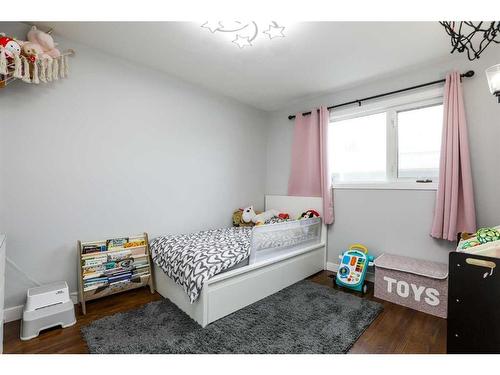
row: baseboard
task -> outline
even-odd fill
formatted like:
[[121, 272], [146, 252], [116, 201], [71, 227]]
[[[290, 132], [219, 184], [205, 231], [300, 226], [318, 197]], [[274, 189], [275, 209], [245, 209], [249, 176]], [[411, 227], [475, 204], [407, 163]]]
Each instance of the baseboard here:
[[[337, 272], [339, 267], [339, 264], [332, 262], [327, 262], [326, 268], [328, 271]], [[375, 280], [375, 275], [373, 271], [368, 271], [366, 275], [366, 280], [372, 282], [376, 281]]]
[[[21, 319], [23, 311], [24, 305], [20, 305], [16, 306], [4, 309], [4, 322], [6, 323]], [[70, 297], [73, 303], [76, 304], [78, 303], [78, 293], [76, 292], [72, 292], [71, 294], [70, 292]]]
[[336, 263], [331, 262], [327, 262], [326, 270], [331, 271], [336, 273], [338, 270], [338, 266], [340, 266]]
[[22, 313], [24, 305], [20, 305], [16, 306], [4, 309], [4, 322], [7, 323], [13, 321], [18, 320], [22, 317]]

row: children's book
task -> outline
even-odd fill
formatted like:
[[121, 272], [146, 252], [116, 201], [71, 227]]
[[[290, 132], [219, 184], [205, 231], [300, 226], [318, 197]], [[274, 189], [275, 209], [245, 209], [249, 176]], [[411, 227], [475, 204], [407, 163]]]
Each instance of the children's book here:
[[128, 243], [128, 238], [126, 237], [124, 237], [122, 238], [108, 239], [106, 242], [107, 248], [110, 250], [116, 248], [124, 247], [125, 244]]
[[101, 256], [93, 258], [85, 259], [83, 262], [83, 267], [94, 266], [102, 265], [106, 263], [107, 261], [107, 256], [105, 255], [103, 256]]
[[101, 252], [107, 251], [107, 246], [103, 244], [101, 245], [91, 244], [93, 245], [83, 245], [82, 248], [82, 254], [96, 253]]
[[130, 257], [131, 254], [129, 250], [122, 250], [124, 251], [119, 251], [114, 253], [110, 253], [109, 256], [109, 260], [112, 261], [119, 261], [124, 259]]

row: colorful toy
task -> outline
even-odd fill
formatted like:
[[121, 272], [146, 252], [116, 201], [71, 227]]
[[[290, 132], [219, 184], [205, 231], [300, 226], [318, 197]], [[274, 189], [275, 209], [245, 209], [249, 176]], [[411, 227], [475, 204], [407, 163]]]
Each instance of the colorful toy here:
[[478, 240], [472, 239], [474, 240], [465, 241], [461, 244], [460, 249], [464, 250], [469, 248], [477, 246], [481, 244]]
[[496, 241], [500, 239], [500, 233], [497, 229], [485, 227], [486, 228], [481, 228], [477, 230], [476, 236], [478, 241], [482, 244], [489, 242]]
[[365, 294], [368, 289], [365, 279], [368, 267], [369, 266], [373, 265], [373, 256], [368, 255], [368, 249], [364, 246], [360, 244], [352, 244], [348, 250], [342, 253], [339, 257], [341, 260], [334, 284], [336, 282], [338, 286], [349, 288]]
[[300, 215], [298, 219], [306, 219], [316, 217], [320, 217], [319, 213], [316, 211], [311, 209], [304, 212]]

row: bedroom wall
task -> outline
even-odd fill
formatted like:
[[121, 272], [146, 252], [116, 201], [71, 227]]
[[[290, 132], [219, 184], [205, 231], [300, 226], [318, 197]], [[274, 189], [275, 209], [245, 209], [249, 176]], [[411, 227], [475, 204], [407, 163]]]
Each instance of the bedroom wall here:
[[[37, 87], [18, 82], [0, 91], [0, 200], [0, 231], [8, 236], [8, 255], [28, 276], [41, 283], [68, 280], [71, 291], [76, 291], [76, 240], [81, 239], [97, 239], [146, 231], [153, 237], [163, 233], [179, 233], [229, 225], [234, 208], [254, 204], [262, 210], [264, 201], [266, 152], [265, 127], [269, 121], [265, 113], [216, 94], [197, 88], [166, 75], [121, 61], [105, 53], [59, 38], [61, 46], [74, 48], [78, 54], [70, 60], [70, 78], [49, 85]], [[6, 309], [24, 303], [26, 288], [34, 285], [22, 275], [7, 264], [6, 283]], [[0, 29], [20, 36], [25, 33], [25, 25], [0, 23]]]
[[[498, 198], [500, 149], [497, 144], [500, 137], [500, 106], [489, 92], [484, 72], [487, 67], [500, 63], [500, 48], [493, 46], [486, 50], [479, 61], [468, 62], [465, 56], [453, 56], [449, 59], [417, 69], [347, 89], [297, 101], [285, 109], [272, 113], [268, 132], [266, 192], [272, 194], [286, 194], [289, 173], [293, 123], [287, 119], [288, 115], [322, 105], [331, 105], [442, 78], [450, 70], [457, 69], [462, 72], [472, 68], [476, 73], [475, 77], [464, 80], [465, 102], [467, 114], [473, 173], [478, 226], [500, 225], [500, 202]], [[328, 260], [332, 263], [338, 263], [337, 255], [351, 243], [359, 242], [366, 244], [375, 255], [385, 252], [448, 263], [448, 253], [454, 246], [450, 243], [433, 239], [429, 236], [434, 207], [435, 191], [389, 190], [359, 190], [334, 190], [334, 201], [336, 221], [328, 230], [329, 250]]]

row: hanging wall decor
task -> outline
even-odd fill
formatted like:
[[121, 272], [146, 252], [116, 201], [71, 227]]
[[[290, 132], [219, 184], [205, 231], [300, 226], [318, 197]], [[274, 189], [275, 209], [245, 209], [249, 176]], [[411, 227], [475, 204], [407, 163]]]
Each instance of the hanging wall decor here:
[[457, 51], [460, 53], [466, 52], [469, 60], [479, 59], [482, 52], [492, 43], [499, 44], [500, 42], [500, 21], [484, 21], [480, 22], [466, 21], [441, 21], [440, 23], [445, 29], [451, 40], [452, 48], [451, 53]]
[[21, 40], [0, 32], [0, 89], [17, 79], [21, 80], [26, 83], [36, 84], [52, 82], [61, 78], [67, 78], [69, 73], [69, 66], [68, 57], [74, 54], [74, 50], [60, 51], [49, 32], [44, 32], [33, 26], [27, 34], [26, 40]]
[[[222, 33], [233, 36], [235, 38], [231, 41], [240, 48], [243, 48], [247, 46], [252, 46], [252, 44], [259, 35], [259, 25], [254, 21], [245, 22], [239, 21], [208, 21], [200, 26], [207, 29], [212, 33]], [[284, 32], [285, 27], [281, 26], [276, 21], [272, 21], [266, 25], [261, 33], [266, 35], [270, 39], [285, 37]]]

